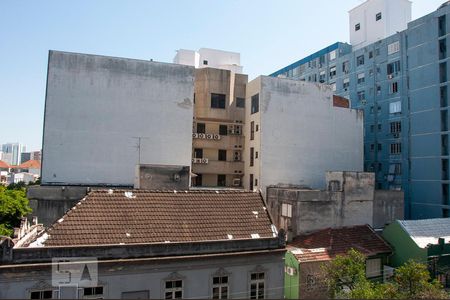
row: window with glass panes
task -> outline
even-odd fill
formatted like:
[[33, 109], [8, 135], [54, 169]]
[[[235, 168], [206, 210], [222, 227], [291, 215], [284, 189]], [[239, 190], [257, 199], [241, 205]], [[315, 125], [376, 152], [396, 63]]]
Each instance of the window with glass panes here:
[[53, 291], [51, 290], [43, 290], [39, 291], [31, 291], [30, 295], [30, 299], [52, 299], [53, 293]]
[[182, 280], [175, 280], [171, 281], [166, 281], [165, 284], [165, 299], [182, 299], [183, 295], [183, 285]]
[[259, 272], [255, 273], [251, 273], [250, 294], [250, 299], [264, 299], [265, 295], [265, 273], [263, 272]]
[[214, 299], [227, 299], [228, 297], [228, 276], [216, 276], [214, 277], [213, 278], [212, 297]]

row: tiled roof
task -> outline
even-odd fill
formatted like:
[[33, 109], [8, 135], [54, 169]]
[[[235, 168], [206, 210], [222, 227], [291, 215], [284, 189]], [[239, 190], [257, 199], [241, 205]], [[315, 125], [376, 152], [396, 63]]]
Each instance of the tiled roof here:
[[10, 166], [5, 162], [0, 160], [0, 168], [11, 168], [11, 166]]
[[113, 190], [98, 190], [90, 193], [47, 231], [49, 236], [44, 246], [95, 245], [107, 245], [118, 244], [210, 241], [236, 239], [267, 238], [274, 238], [273, 226], [264, 205], [261, 195], [257, 193], [237, 191], [175, 191]]
[[29, 160], [17, 166], [14, 166], [14, 168], [23, 169], [40, 169], [41, 167], [41, 163], [39, 161], [35, 160]]
[[398, 222], [406, 232], [410, 235], [413, 240], [419, 247], [424, 248], [429, 244], [438, 244], [438, 239], [443, 237], [446, 243], [450, 242], [450, 218], [436, 218], [434, 219], [412, 220], [399, 220]]
[[335, 229], [327, 228], [329, 229], [320, 230], [310, 234], [297, 236], [293, 240], [287, 248], [295, 255], [299, 262], [318, 261], [329, 260], [333, 258], [337, 255], [344, 255], [352, 248], [361, 252], [367, 256], [372, 256], [377, 254], [393, 252], [388, 245], [379, 235], [375, 233], [371, 227], [367, 225], [361, 226], [354, 226]]

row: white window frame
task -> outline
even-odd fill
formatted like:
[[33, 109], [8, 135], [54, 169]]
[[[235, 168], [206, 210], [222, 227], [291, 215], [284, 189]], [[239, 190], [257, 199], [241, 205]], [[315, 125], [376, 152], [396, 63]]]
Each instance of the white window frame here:
[[389, 44], [388, 47], [388, 55], [391, 55], [396, 53], [400, 51], [400, 43], [399, 41], [395, 41], [395, 42]]
[[[182, 299], [184, 296], [183, 286], [184, 284], [183, 279], [169, 279], [164, 281], [164, 299]], [[178, 282], [176, 281], [181, 281], [181, 287], [174, 287], [173, 284], [174, 282]], [[176, 298], [175, 293], [181, 291], [181, 298]], [[172, 287], [168, 288], [167, 288], [166, 284], [169, 282], [172, 282]], [[171, 293], [171, 298], [166, 298], [166, 293]]]
[[281, 214], [284, 218], [285, 217], [291, 218], [292, 216], [292, 204], [286, 203], [282, 203], [282, 209]]
[[365, 73], [363, 72], [358, 74], [357, 75], [357, 83], [360, 84], [364, 83], [365, 81]]
[[[214, 274], [212, 278], [211, 298], [214, 299], [228, 299], [229, 297], [229, 275]], [[219, 289], [219, 294], [218, 298], [215, 298], [214, 295], [214, 289], [217, 288]], [[224, 286], [227, 290], [226, 297], [222, 297], [222, 288], [224, 288]], [[228, 278], [227, 279], [227, 283], [223, 283], [221, 282], [224, 277]], [[214, 278], [219, 278], [219, 280], [220, 282], [215, 284], [214, 282]]]
[[[83, 299], [103, 299], [105, 295], [105, 287], [102, 285], [98, 285], [100, 286], [91, 287], [87, 287], [82, 289], [83, 291]], [[98, 288], [101, 287], [102, 289], [102, 294], [97, 294], [85, 295], [85, 289], [94, 289], [94, 293], [96, 288]]]
[[[249, 299], [265, 299], [266, 297], [266, 281], [265, 283], [266, 276], [266, 272], [262, 271], [256, 271], [250, 273], [250, 286], [249, 297], [250, 295]], [[256, 284], [256, 293], [254, 297], [253, 298], [251, 294], [252, 292], [252, 285]], [[260, 286], [261, 282], [263, 285], [263, 293], [262, 298], [259, 298]], [[259, 274], [263, 274], [263, 279], [258, 278], [254, 279], [251, 278], [251, 276], [254, 274], [258, 274], [255, 276], [259, 277]]]
[[393, 102], [389, 104], [389, 113], [392, 114], [400, 113], [402, 112], [401, 101], [395, 101], [397, 102]]
[[337, 51], [335, 50], [334, 50], [330, 52], [329, 55], [329, 60], [331, 61], [336, 59], [337, 55]]

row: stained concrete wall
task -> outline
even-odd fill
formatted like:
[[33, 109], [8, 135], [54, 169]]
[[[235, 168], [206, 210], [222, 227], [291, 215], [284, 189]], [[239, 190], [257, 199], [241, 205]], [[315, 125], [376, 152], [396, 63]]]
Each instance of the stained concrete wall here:
[[[265, 272], [265, 298], [272, 299], [283, 299], [284, 273], [284, 250], [273, 253], [266, 253], [247, 255], [220, 255], [209, 257], [188, 258], [184, 257], [177, 259], [160, 259], [150, 260], [100, 263], [98, 267], [98, 276], [99, 286], [103, 286], [103, 299], [120, 299], [123, 292], [148, 291], [151, 299], [165, 299], [165, 281], [174, 278], [183, 279], [183, 298], [204, 299], [212, 299], [212, 278], [218, 274], [227, 274], [229, 278], [229, 292], [230, 298], [250, 299], [250, 277], [252, 272]], [[29, 299], [31, 290], [58, 290], [58, 287], [52, 287], [51, 266], [38, 266], [36, 267], [19, 267], [4, 269], [0, 272], [0, 299]], [[82, 290], [80, 296], [84, 296]]]
[[[275, 186], [267, 188], [267, 201], [274, 224], [279, 228], [285, 229], [291, 237], [301, 234], [327, 228], [337, 228], [345, 226], [362, 225], [368, 224], [376, 228], [380, 228], [392, 221], [403, 217], [403, 192], [397, 191], [374, 190], [375, 178], [374, 173], [358, 172], [327, 172], [326, 190], [312, 190], [290, 187], [279, 187]], [[282, 216], [282, 203], [292, 205], [292, 218]]]
[[136, 167], [135, 188], [139, 189], [156, 190], [188, 190], [190, 182], [190, 166], [171, 166], [145, 165], [141, 165]]
[[[264, 193], [267, 186], [275, 185], [284, 186], [306, 186], [316, 189], [322, 189], [325, 185], [325, 172], [342, 170], [351, 171], [363, 171], [363, 115], [362, 111], [333, 106], [333, 93], [331, 86], [285, 79], [261, 76], [252, 81], [247, 85], [246, 98], [246, 124], [245, 129], [246, 143], [244, 157], [246, 163], [244, 187], [249, 189], [249, 174], [253, 174], [258, 183], [257, 189], [261, 189]], [[251, 97], [259, 93], [259, 112], [251, 114]], [[258, 154], [253, 167], [249, 165], [249, 147], [253, 147]], [[252, 121], [259, 125], [254, 140], [250, 140], [250, 125]]]
[[[133, 186], [135, 173], [135, 165], [139, 163], [144, 164], [165, 164], [189, 166], [191, 162], [194, 74], [194, 67], [139, 60], [62, 52], [50, 50], [49, 57], [44, 126], [42, 180], [42, 184], [79, 185], [100, 185]], [[139, 156], [138, 141], [136, 137], [142, 137]]]

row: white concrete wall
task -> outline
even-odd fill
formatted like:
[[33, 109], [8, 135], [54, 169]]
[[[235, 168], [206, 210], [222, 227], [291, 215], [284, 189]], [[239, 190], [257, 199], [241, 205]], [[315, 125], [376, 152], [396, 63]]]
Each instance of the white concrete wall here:
[[[266, 187], [270, 185], [297, 185], [320, 189], [325, 188], [325, 171], [363, 171], [363, 115], [362, 111], [337, 107], [333, 106], [331, 86], [285, 79], [262, 76], [249, 83], [246, 107], [247, 117], [245, 133], [246, 137], [245, 162], [246, 166], [244, 184], [247, 189], [249, 185], [249, 174], [254, 173], [259, 182], [258, 188], [265, 192]], [[251, 101], [250, 97], [256, 93], [259, 85], [260, 112], [250, 116]], [[259, 153], [253, 169], [249, 167], [249, 153], [248, 148], [253, 145]], [[249, 141], [249, 124], [252, 119], [259, 124], [259, 132], [255, 132], [255, 141]]]
[[133, 185], [135, 166], [138, 162], [137, 137], [142, 137], [140, 164], [162, 164], [190, 166], [191, 159], [193, 105], [192, 101], [194, 84], [193, 79], [194, 68], [186, 66], [138, 60], [62, 52], [50, 51], [48, 73], [44, 126], [42, 180], [44, 184], [119, 185]]
[[[408, 21], [411, 21], [411, 2], [408, 0], [368, 0], [349, 11], [349, 21], [350, 43], [355, 49], [359, 49], [379, 40], [383, 39], [399, 31], [406, 30]], [[376, 14], [381, 12], [382, 16], [381, 20], [376, 21]], [[355, 31], [355, 25], [359, 23], [361, 27], [360, 31]]]
[[[235, 73], [242, 74], [243, 68], [240, 64], [240, 55], [239, 53], [207, 48], [202, 48], [196, 51], [182, 49], [178, 50], [176, 55], [173, 60], [174, 63], [192, 66], [195, 66], [195, 68], [214, 68], [227, 70], [231, 71]], [[207, 64], [203, 63], [207, 60]]]
[[178, 64], [186, 65], [191, 66], [196, 66], [196, 57], [197, 53], [194, 51], [192, 50], [180, 49], [176, 51], [178, 52], [177, 53], [173, 60], [173, 63]]

